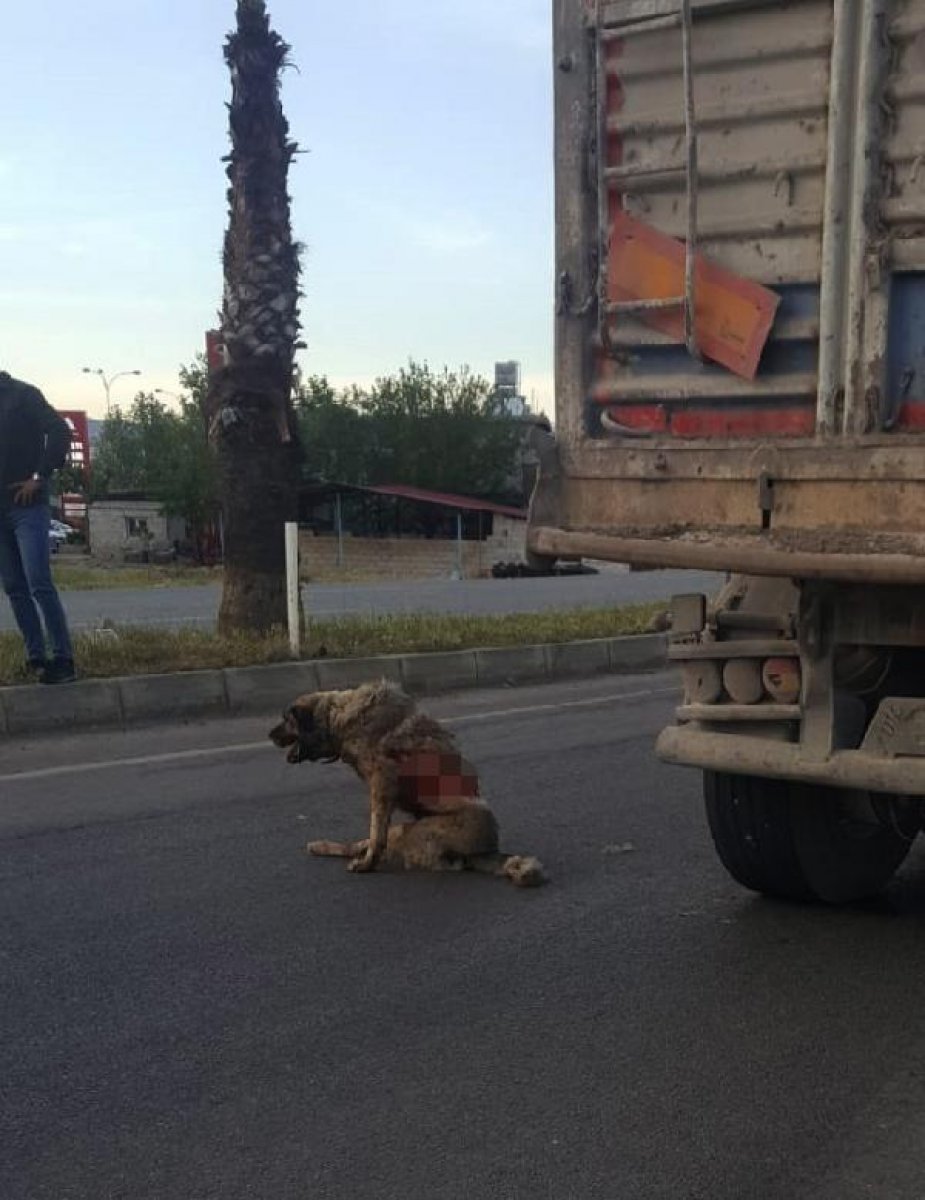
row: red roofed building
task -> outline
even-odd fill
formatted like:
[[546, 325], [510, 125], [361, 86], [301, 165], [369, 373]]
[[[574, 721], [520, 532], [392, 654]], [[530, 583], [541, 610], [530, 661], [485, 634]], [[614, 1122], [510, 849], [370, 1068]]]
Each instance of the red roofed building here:
[[395, 484], [364, 486], [330, 483], [304, 484], [300, 500], [300, 523], [303, 529], [302, 557], [307, 577], [340, 569], [354, 576], [409, 578], [481, 577], [489, 575], [494, 564], [524, 561], [527, 510], [478, 498]]

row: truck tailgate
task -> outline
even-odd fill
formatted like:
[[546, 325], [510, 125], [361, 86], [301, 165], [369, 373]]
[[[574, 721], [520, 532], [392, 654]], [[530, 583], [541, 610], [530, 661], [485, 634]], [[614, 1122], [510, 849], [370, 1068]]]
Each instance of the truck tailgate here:
[[[682, 0], [555, 0], [557, 247], [556, 445], [544, 447], [542, 475], [531, 512], [530, 545], [540, 555], [591, 555], [641, 563], [925, 584], [925, 84], [925, 0], [691, 0], [688, 30]], [[614, 252], [628, 222], [676, 240], [682, 258], [691, 229], [696, 255], [756, 291], [768, 290], [777, 298], [769, 334], [756, 363], [717, 360], [709, 345], [685, 345], [679, 313], [652, 307], [652, 299], [673, 290]], [[692, 327], [698, 327], [698, 267], [691, 271]]]

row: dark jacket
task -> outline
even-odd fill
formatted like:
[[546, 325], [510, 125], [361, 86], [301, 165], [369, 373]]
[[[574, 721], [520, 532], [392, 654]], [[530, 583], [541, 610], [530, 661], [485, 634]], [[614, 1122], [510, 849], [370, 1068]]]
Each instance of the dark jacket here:
[[[51, 407], [38, 389], [0, 371], [0, 507], [6, 507], [12, 500], [12, 486], [37, 474], [47, 481], [51, 474], [65, 464], [71, 443], [71, 431], [66, 421]], [[47, 500], [48, 490], [46, 485], [40, 498]]]

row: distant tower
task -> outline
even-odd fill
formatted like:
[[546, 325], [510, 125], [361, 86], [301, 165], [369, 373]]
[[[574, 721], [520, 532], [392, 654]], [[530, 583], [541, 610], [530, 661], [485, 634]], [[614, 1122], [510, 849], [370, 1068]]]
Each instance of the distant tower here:
[[506, 413], [513, 417], [523, 417], [527, 410], [526, 400], [521, 391], [521, 370], [519, 361], [495, 362], [495, 381], [494, 392]]

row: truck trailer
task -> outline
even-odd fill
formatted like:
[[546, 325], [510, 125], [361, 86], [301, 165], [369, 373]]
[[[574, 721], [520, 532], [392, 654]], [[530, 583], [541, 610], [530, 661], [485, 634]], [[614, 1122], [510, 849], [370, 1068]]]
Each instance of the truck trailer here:
[[702, 770], [707, 818], [722, 864], [747, 889], [796, 900], [846, 903], [882, 890], [907, 855], [925, 819], [925, 0], [554, 0], [556, 231], [556, 420], [554, 433], [536, 432], [540, 471], [530, 510], [527, 549], [537, 565], [582, 558], [725, 573], [718, 595], [680, 594], [671, 600], [668, 654], [684, 687], [674, 720], [656, 742], [661, 759]]

